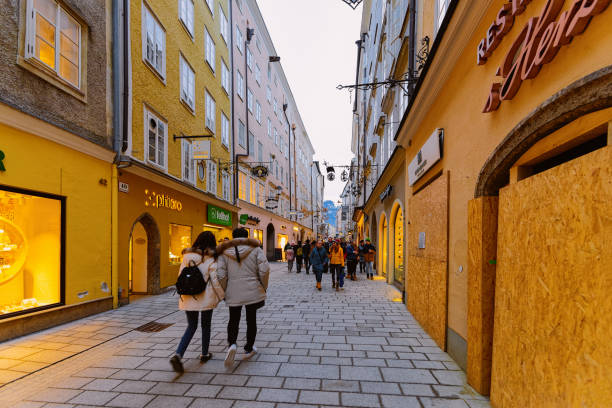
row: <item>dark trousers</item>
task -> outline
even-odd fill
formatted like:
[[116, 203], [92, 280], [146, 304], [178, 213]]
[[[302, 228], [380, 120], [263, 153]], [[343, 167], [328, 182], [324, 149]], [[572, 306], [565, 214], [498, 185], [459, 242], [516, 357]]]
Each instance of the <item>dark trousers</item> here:
[[306, 256], [304, 259], [304, 263], [307, 275], [310, 271], [310, 261], [309, 256]]
[[350, 260], [347, 262], [347, 266], [348, 274], [350, 277], [354, 277], [356, 273], [357, 261], [355, 260]]
[[[264, 306], [264, 301], [258, 303], [247, 305], [245, 306], [246, 312], [247, 334], [246, 333], [247, 340], [244, 349], [247, 353], [251, 352], [256, 339], [257, 329], [256, 315], [258, 309]], [[242, 306], [233, 306], [229, 308], [229, 320], [227, 329], [228, 337], [228, 345], [236, 344], [239, 331], [239, 325], [241, 316]]]
[[182, 357], [185, 352], [197, 329], [198, 323], [198, 318], [201, 312], [202, 340], [202, 355], [206, 356], [208, 353], [211, 331], [211, 322], [213, 310], [201, 311], [203, 312], [195, 311], [186, 311], [188, 326], [178, 346], [176, 353]]
[[313, 267], [313, 271], [316, 277], [316, 281], [321, 284], [323, 271], [322, 269], [314, 269]]
[[359, 267], [360, 273], [364, 273], [365, 267], [366, 269], [366, 264], [364, 260], [359, 260]]
[[297, 269], [297, 273], [301, 273], [302, 266], [303, 264], [303, 258], [301, 257], [297, 257], [296, 259]]
[[340, 285], [340, 287], [343, 287], [344, 281], [344, 269], [342, 265], [340, 264], [330, 264], [332, 279], [333, 282], [338, 282]]

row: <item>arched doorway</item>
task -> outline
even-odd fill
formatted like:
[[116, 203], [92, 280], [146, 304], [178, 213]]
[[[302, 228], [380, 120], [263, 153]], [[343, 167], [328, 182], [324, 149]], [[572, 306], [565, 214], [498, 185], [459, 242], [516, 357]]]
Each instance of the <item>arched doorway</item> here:
[[134, 222], [130, 236], [129, 255], [129, 294], [156, 294], [160, 292], [160, 234], [154, 219], [148, 214], [144, 214]]
[[404, 289], [405, 274], [404, 245], [404, 212], [399, 202], [396, 202], [391, 213], [392, 224], [390, 234], [393, 265], [393, 281], [395, 285], [403, 291]]
[[379, 263], [378, 273], [382, 275], [383, 277], [387, 277], [388, 261], [388, 224], [386, 214], [382, 212], [380, 223], [380, 231], [379, 244], [378, 251]]
[[271, 261], [275, 260], [275, 250], [274, 252], [275, 246], [275, 229], [273, 224], [269, 223], [266, 229], [266, 255], [269, 261]]

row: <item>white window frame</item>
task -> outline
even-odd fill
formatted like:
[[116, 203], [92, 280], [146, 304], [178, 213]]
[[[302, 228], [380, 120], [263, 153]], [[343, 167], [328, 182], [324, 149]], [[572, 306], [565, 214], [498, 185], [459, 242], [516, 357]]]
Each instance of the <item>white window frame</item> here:
[[195, 72], [191, 66], [181, 53], [180, 55], [180, 100], [184, 102], [192, 111], [195, 111]]
[[241, 54], [244, 54], [244, 38], [243, 34], [238, 25], [236, 25], [236, 45], [238, 49]]
[[193, 159], [193, 148], [192, 143], [186, 140], [182, 140], [182, 180], [190, 184], [195, 185], [195, 179], [196, 181], [195, 172], [195, 162]]
[[[55, 4], [56, 8], [55, 25], [51, 22], [35, 9], [33, 0], [28, 0], [26, 8], [27, 19], [26, 20], [26, 44], [25, 57], [28, 59], [33, 59], [44, 65], [47, 68], [51, 70], [64, 82], [77, 89], [81, 89], [82, 85], [82, 65], [83, 27], [81, 23], [71, 16], [70, 11], [54, 0], [49, 1]], [[73, 22], [78, 28], [77, 36], [78, 40], [77, 70], [78, 72], [77, 85], [61, 75], [61, 61], [62, 57], [61, 50], [61, 19], [67, 18]], [[36, 18], [37, 14], [55, 28], [54, 45], [54, 68], [43, 62], [36, 54], [36, 43], [37, 33]], [[41, 36], [41, 40], [51, 46], [48, 42], [44, 41]], [[73, 61], [68, 60], [70, 64]]]
[[274, 142], [277, 147], [279, 144], [279, 136], [278, 132], [276, 128], [274, 128]]
[[261, 85], [261, 69], [260, 67], [256, 62], [255, 67], [255, 78], [258, 85]]
[[229, 202], [231, 199], [231, 189], [230, 176], [228, 172], [224, 171], [222, 173], [222, 199]]
[[[240, 147], [246, 148], [246, 127], [244, 123], [239, 118], [238, 123], [238, 143]], [[243, 132], [240, 131], [243, 130]]]
[[267, 85], [266, 94], [267, 100], [269, 104], [272, 104], [272, 93], [271, 89], [269, 85]]
[[236, 70], [237, 75], [236, 82], [236, 93], [244, 102], [244, 78], [240, 71]]
[[193, 0], [179, 0], [179, 19], [183, 24], [186, 29], [192, 38], [194, 37], [194, 5]]
[[255, 116], [257, 121], [261, 126], [262, 120], [262, 111], [260, 102], [257, 100], [256, 99], [255, 106]]
[[248, 67], [251, 72], [253, 71], [253, 55], [249, 47], [246, 47], [246, 53], [247, 65]]
[[222, 87], [228, 96], [230, 92], [231, 83], [230, 85], [230, 72], [228, 67], [222, 57], [221, 60], [221, 81]]
[[271, 138], [272, 140], [272, 122], [270, 118], [268, 116], [267, 121], [267, 134], [270, 140]]
[[219, 3], [220, 25], [220, 29], [221, 35], [226, 45], [229, 45], [230, 39], [229, 27], [229, 22], [227, 17], [221, 5], [221, 3]]
[[208, 64], [214, 73], [215, 72], [216, 52], [216, 46], [213, 39], [208, 30], [205, 26], [205, 59]]
[[261, 141], [257, 141], [257, 159], [259, 162], [263, 162], [263, 145]]
[[276, 98], [274, 98], [273, 103], [273, 109], [274, 113], [278, 118], [278, 111], [277, 113], [278, 107], [278, 103]]
[[[167, 123], [160, 118], [153, 112], [145, 107], [144, 108], [144, 160], [148, 163], [165, 171], [167, 171], [168, 163], [168, 136], [167, 138], [168, 130]], [[152, 161], [149, 157], [149, 128], [151, 118], [155, 121], [158, 129], [161, 122], [164, 128], [163, 141], [164, 141], [163, 154], [163, 162], [161, 165], [159, 158], [160, 151], [159, 146], [155, 146], [156, 152], [156, 159]], [[156, 141], [159, 142], [159, 129], [156, 132]]]
[[216, 102], [210, 93], [206, 89], [205, 94], [205, 126], [214, 134], [216, 131]]
[[217, 165], [214, 160], [206, 160], [206, 191], [216, 196], [218, 195], [217, 180], [217, 176], [218, 172]]
[[[153, 70], [165, 80], [166, 76], [166, 32], [164, 28], [153, 12], [149, 8], [143, 1], [142, 10], [142, 57], [144, 62]], [[150, 19], [155, 25], [155, 37], [153, 41], [156, 48], [152, 51], [156, 56], [158, 52], [157, 46], [162, 46], [161, 55], [161, 67], [157, 67], [156, 61], [152, 61], [148, 58], [147, 47], [147, 22]]]
[[206, 0], [206, 3], [211, 14], [214, 18], [214, 0]]
[[253, 100], [254, 98], [253, 93], [249, 87], [247, 90], [247, 105], [249, 112], [253, 113]]
[[434, 0], [436, 1], [435, 6], [435, 20], [434, 24], [436, 34], [445, 17], [447, 11], [450, 4], [450, 0]]
[[229, 148], [229, 133], [230, 123], [229, 119], [225, 114], [224, 112], [221, 112], [221, 139], [222, 145], [223, 145], [228, 148]]

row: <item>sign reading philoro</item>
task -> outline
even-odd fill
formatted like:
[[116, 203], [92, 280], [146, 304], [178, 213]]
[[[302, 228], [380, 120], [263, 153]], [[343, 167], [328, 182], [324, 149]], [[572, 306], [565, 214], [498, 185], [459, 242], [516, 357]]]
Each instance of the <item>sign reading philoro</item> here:
[[232, 227], [232, 220], [231, 213], [228, 211], [213, 205], [208, 205], [208, 211], [207, 215], [208, 223], [225, 226]]

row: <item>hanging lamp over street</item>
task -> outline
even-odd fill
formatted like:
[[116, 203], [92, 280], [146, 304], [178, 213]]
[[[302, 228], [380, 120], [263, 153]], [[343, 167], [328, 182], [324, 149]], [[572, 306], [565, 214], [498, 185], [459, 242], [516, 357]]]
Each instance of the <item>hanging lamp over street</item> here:
[[356, 9], [358, 5], [363, 1], [361, 0], [342, 0], [347, 4], [351, 7], [351, 8]]

